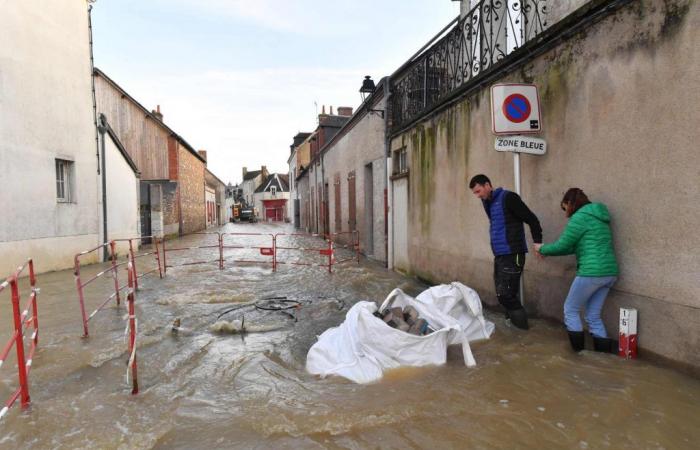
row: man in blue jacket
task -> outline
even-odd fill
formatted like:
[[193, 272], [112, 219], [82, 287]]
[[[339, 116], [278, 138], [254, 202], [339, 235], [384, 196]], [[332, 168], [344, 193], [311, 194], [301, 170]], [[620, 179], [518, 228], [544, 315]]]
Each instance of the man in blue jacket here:
[[490, 222], [490, 242], [495, 257], [494, 262], [494, 276], [497, 299], [506, 311], [506, 318], [510, 319], [511, 323], [520, 329], [528, 329], [528, 321], [526, 312], [521, 303], [519, 296], [519, 284], [524, 265], [527, 248], [523, 223], [528, 223], [534, 243], [538, 244], [542, 243], [542, 229], [538, 219], [521, 199], [519, 195], [501, 188], [493, 189], [489, 178], [482, 174], [474, 176], [470, 181], [469, 186], [475, 196], [481, 199], [485, 210]]

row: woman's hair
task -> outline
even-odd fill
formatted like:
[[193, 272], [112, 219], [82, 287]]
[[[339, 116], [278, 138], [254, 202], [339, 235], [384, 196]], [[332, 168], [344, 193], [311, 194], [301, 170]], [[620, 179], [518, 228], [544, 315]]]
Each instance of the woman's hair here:
[[585, 193], [579, 188], [570, 188], [564, 195], [561, 202], [562, 207], [566, 212], [567, 217], [571, 217], [576, 211], [585, 205], [591, 203]]

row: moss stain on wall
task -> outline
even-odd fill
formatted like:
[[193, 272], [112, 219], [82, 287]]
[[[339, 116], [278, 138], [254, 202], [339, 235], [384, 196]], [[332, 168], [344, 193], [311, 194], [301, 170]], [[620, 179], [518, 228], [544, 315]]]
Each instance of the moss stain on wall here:
[[436, 130], [433, 124], [427, 126], [420, 124], [411, 134], [411, 168], [412, 168], [410, 180], [411, 190], [417, 194], [411, 196], [408, 203], [418, 202], [417, 208], [413, 211], [418, 211], [421, 226], [421, 230], [424, 234], [429, 230], [431, 217], [431, 205], [434, 199], [435, 183], [434, 175], [435, 169], [435, 162]]

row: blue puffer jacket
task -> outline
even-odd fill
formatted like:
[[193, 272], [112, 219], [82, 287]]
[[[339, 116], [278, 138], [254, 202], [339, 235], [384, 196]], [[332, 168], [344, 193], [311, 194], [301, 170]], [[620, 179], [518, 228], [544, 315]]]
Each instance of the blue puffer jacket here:
[[482, 202], [490, 221], [490, 236], [492, 251], [496, 256], [520, 253], [527, 253], [527, 245], [524, 232], [523, 221], [529, 225], [535, 243], [542, 243], [542, 229], [537, 218], [517, 194], [501, 188], [493, 190], [491, 198]]

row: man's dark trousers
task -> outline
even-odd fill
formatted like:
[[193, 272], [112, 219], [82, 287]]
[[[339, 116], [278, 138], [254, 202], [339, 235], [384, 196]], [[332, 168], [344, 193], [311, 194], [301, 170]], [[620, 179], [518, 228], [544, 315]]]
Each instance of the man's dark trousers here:
[[494, 263], [494, 278], [497, 298], [499, 302], [506, 310], [507, 317], [510, 318], [513, 324], [521, 328], [527, 328], [527, 318], [519, 297], [519, 292], [520, 280], [525, 262], [525, 253], [512, 254], [495, 256]]

